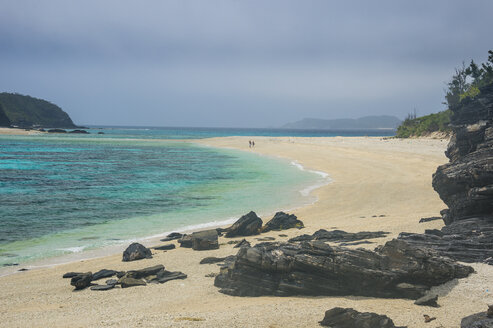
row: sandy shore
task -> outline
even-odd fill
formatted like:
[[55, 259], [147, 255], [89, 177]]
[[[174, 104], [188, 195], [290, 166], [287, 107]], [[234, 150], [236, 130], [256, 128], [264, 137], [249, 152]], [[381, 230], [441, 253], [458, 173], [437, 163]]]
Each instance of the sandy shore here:
[[14, 128], [4, 128], [0, 127], [0, 135], [33, 135], [42, 134], [43, 132], [35, 130], [29, 130]]
[[[220, 294], [206, 274], [219, 271], [215, 264], [199, 265], [199, 261], [206, 256], [224, 256], [237, 253], [231, 245], [223, 244], [219, 250], [199, 252], [180, 248], [167, 252], [155, 251], [153, 259], [125, 263], [121, 262], [121, 254], [24, 272], [0, 278], [0, 326], [4, 327], [136, 327], [317, 327], [326, 310], [336, 306], [352, 307], [360, 311], [368, 311], [389, 315], [396, 324], [411, 327], [459, 327], [461, 317], [485, 310], [487, 303], [492, 303], [493, 269], [489, 266], [477, 264], [473, 265], [477, 272], [466, 279], [451, 282], [437, 288], [440, 308], [417, 307], [411, 300], [391, 300], [360, 297], [270, 297], [242, 298]], [[248, 137], [229, 137], [196, 141], [202, 144], [217, 147], [227, 147], [295, 160], [307, 168], [329, 173], [334, 182], [314, 191], [320, 201], [293, 212], [305, 223], [306, 228], [301, 231], [294, 229], [284, 232], [290, 237], [304, 233], [311, 233], [321, 228], [335, 228], [353, 232], [365, 230], [383, 230], [391, 232], [389, 237], [376, 240], [377, 244], [366, 246], [373, 248], [403, 231], [422, 232], [426, 229], [440, 228], [442, 224], [438, 221], [418, 224], [420, 217], [437, 216], [445, 206], [431, 187], [431, 176], [437, 166], [448, 161], [443, 154], [447, 141], [425, 139], [403, 140], [371, 138], [285, 138], [257, 137], [255, 150], [248, 149]], [[171, 281], [164, 284], [98, 292], [87, 290], [73, 292], [68, 280], [62, 279], [62, 274], [69, 271], [97, 271], [104, 268], [119, 270], [137, 269], [163, 263], [167, 269], [187, 273], [189, 279]], [[425, 325], [422, 314], [438, 317], [435, 321]], [[265, 234], [280, 240], [288, 239], [279, 236], [279, 231]], [[225, 238], [220, 238], [220, 243], [226, 243]], [[254, 236], [248, 240], [255, 242]]]

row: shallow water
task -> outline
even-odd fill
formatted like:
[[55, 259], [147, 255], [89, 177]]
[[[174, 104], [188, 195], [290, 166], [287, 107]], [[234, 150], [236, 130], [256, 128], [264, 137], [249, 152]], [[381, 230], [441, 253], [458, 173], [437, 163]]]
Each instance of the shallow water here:
[[123, 243], [153, 235], [161, 234], [188, 226], [193, 226], [209, 222], [219, 222], [238, 217], [251, 210], [261, 213], [269, 213], [279, 209], [292, 208], [314, 200], [309, 194], [310, 186], [319, 185], [328, 181], [323, 175], [305, 171], [286, 161], [238, 151], [217, 149], [171, 140], [144, 140], [95, 136], [50, 136], [35, 137], [0, 136], [0, 265], [15, 263], [23, 264], [31, 261]]

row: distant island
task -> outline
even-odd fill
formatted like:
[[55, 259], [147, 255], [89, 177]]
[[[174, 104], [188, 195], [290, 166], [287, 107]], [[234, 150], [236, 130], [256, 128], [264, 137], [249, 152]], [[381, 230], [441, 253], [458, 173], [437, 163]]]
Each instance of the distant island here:
[[0, 93], [0, 126], [5, 127], [34, 128], [77, 128], [68, 114], [56, 105], [45, 100], [15, 93]]
[[355, 119], [327, 119], [305, 118], [299, 121], [283, 125], [282, 128], [289, 129], [312, 129], [327, 130], [374, 129], [396, 129], [402, 122], [400, 119], [394, 116], [380, 115], [382, 116], [368, 116]]

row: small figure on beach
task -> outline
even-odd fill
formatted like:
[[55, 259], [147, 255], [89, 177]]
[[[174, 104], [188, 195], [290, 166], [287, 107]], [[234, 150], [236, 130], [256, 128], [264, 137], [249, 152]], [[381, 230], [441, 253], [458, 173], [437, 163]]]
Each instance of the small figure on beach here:
[[252, 143], [252, 148], [256, 147], [255, 146], [255, 143], [252, 139], [251, 145]]
[[252, 146], [252, 142], [253, 141], [249, 140], [249, 148], [253, 147]]

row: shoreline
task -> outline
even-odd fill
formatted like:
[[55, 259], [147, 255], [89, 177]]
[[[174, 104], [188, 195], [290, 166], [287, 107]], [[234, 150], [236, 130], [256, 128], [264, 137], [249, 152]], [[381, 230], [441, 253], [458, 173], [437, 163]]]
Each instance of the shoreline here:
[[[492, 295], [486, 289], [492, 282], [493, 269], [488, 265], [472, 264], [477, 272], [468, 278], [450, 282], [435, 289], [439, 294], [441, 308], [423, 308], [415, 305], [413, 300], [360, 297], [234, 297], [221, 294], [207, 275], [220, 270], [214, 264], [198, 265], [201, 259], [208, 256], [222, 257], [234, 254], [238, 251], [226, 242], [231, 240], [220, 236], [220, 249], [208, 251], [196, 251], [180, 248], [165, 252], [153, 250], [153, 259], [122, 263], [121, 254], [24, 272], [20, 274], [0, 277], [0, 286], [5, 296], [0, 300], [1, 326], [44, 326], [63, 327], [75, 323], [82, 327], [137, 325], [168, 327], [317, 327], [325, 311], [335, 306], [350, 307], [362, 312], [374, 312], [389, 316], [396, 325], [420, 328], [456, 327], [462, 317], [483, 310], [485, 303], [493, 301]], [[255, 238], [269, 236], [281, 241], [303, 234], [310, 234], [321, 228], [344, 230], [350, 232], [383, 230], [391, 233], [386, 237], [372, 240], [373, 244], [361, 246], [371, 249], [395, 237], [402, 231], [419, 232], [444, 226], [439, 220], [418, 224], [420, 217], [435, 216], [445, 207], [431, 186], [431, 176], [437, 166], [447, 161], [443, 153], [447, 142], [432, 140], [410, 140], [406, 141], [363, 138], [287, 138], [255, 137], [255, 152], [299, 161], [306, 168], [329, 172], [333, 182], [312, 192], [319, 200], [314, 204], [305, 206], [293, 212], [305, 225], [304, 229], [273, 231], [257, 236], [246, 237], [251, 243], [258, 243]], [[167, 270], [185, 272], [188, 279], [161, 284], [99, 292], [87, 290], [73, 293], [68, 281], [60, 277], [67, 271], [94, 272], [101, 269], [130, 270], [152, 266], [163, 263]], [[198, 140], [213, 146], [248, 150], [248, 136]], [[423, 313], [437, 317], [433, 323], [424, 324]]]
[[[186, 234], [207, 229], [224, 228], [228, 227], [240, 218], [238, 217], [230, 217], [223, 220], [217, 220], [182, 226], [171, 230], [155, 234], [134, 238], [125, 239], [118, 243], [90, 249], [86, 250], [84, 246], [75, 248], [82, 248], [81, 250], [66, 254], [44, 258], [37, 259], [11, 266], [0, 267], [0, 277], [21, 273], [20, 269], [35, 270], [73, 263], [80, 261], [84, 261], [103, 258], [109, 256], [114, 256], [122, 253], [125, 248], [132, 242], [138, 242], [150, 248], [157, 246], [163, 243], [159, 240], [174, 232], [184, 233]], [[297, 162], [282, 158], [286, 165], [292, 165], [301, 171], [305, 171], [320, 175], [324, 181], [313, 184], [296, 191], [306, 200], [295, 207], [283, 208], [278, 208], [275, 210], [255, 210], [259, 217], [263, 217], [266, 223], [276, 212], [282, 211], [287, 212], [294, 211], [303, 207], [313, 204], [318, 201], [317, 197], [311, 195], [313, 191], [330, 183], [331, 181], [328, 173], [324, 172], [311, 170], [306, 168]], [[170, 141], [189, 143], [204, 147], [205, 145], [199, 141], [203, 139], [170, 140]], [[279, 159], [278, 157], [262, 154], [254, 153], [253, 156], [258, 156], [275, 159]], [[214, 147], [212, 148], [223, 149], [220, 147]], [[166, 139], [157, 141], [169, 141]], [[308, 199], [313, 196], [313, 200]]]

